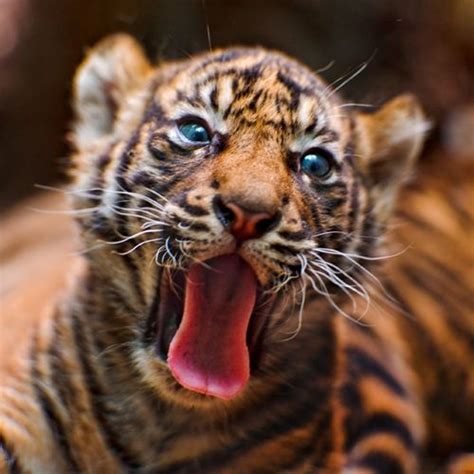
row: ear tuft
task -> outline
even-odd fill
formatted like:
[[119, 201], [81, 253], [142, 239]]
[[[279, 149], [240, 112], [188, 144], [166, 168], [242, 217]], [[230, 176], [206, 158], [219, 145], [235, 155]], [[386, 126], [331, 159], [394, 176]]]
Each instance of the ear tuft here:
[[127, 96], [142, 85], [151, 70], [151, 66], [138, 42], [130, 36], [125, 34], [118, 34], [105, 38], [89, 51], [88, 55], [79, 68], [74, 79], [74, 107], [76, 115], [76, 122], [74, 134], [74, 142], [79, 149], [90, 145], [97, 139], [112, 132], [117, 113]]
[[430, 128], [430, 123], [427, 121], [416, 97], [410, 94], [405, 94], [392, 99], [373, 114], [360, 113], [356, 115], [356, 150], [375, 190], [379, 192], [379, 197], [386, 205], [391, 205], [400, 186], [411, 173], [415, 162], [421, 150], [427, 132]]

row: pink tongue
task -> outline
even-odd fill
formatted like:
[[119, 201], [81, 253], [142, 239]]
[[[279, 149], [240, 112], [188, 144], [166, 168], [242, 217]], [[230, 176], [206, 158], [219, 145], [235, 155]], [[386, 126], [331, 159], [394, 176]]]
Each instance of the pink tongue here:
[[257, 281], [254, 272], [244, 260], [234, 254], [214, 258], [202, 264], [194, 264], [190, 269], [187, 276], [183, 317], [178, 330], [171, 343], [168, 356], [168, 364], [176, 380], [187, 389], [225, 399], [230, 399], [237, 395], [245, 386], [249, 377], [249, 355], [246, 343], [247, 328], [255, 304]]

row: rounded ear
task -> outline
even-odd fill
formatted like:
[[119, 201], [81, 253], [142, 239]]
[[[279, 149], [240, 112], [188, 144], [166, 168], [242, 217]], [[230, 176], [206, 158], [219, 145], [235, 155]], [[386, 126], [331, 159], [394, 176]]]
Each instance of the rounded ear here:
[[366, 171], [375, 194], [376, 204], [385, 208], [391, 208], [398, 189], [411, 173], [415, 162], [421, 150], [426, 134], [430, 126], [416, 97], [409, 94], [403, 94], [389, 101], [373, 114], [359, 113], [355, 115], [356, 153], [362, 166]]
[[76, 116], [73, 140], [78, 149], [85, 147], [99, 138], [112, 132], [117, 113], [126, 96], [141, 86], [151, 70], [151, 66], [138, 42], [128, 34], [118, 34], [107, 37], [89, 51], [85, 59], [76, 72], [73, 87], [73, 104]]

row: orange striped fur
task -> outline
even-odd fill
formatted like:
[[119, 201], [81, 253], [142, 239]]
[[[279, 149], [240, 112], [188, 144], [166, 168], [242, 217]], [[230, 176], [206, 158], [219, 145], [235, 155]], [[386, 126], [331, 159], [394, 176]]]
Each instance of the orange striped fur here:
[[[103, 41], [91, 51], [76, 75], [74, 104], [77, 118], [71, 138], [75, 148], [67, 199], [49, 194], [34, 199], [28, 206], [59, 211], [48, 214], [15, 209], [1, 220], [2, 302], [0, 360], [0, 473], [306, 473], [383, 474], [445, 472], [471, 473], [474, 433], [474, 250], [474, 161], [458, 161], [453, 157], [435, 156], [413, 173], [413, 165], [421, 149], [426, 122], [415, 97], [402, 95], [373, 113], [361, 114], [344, 105], [336, 90], [304, 66], [282, 54], [260, 48], [235, 48], [207, 53], [188, 60], [151, 67], [135, 40], [118, 34]], [[222, 399], [185, 388], [173, 376], [166, 358], [181, 317], [169, 302], [183, 297], [183, 287], [190, 265], [228, 254], [237, 254], [253, 271], [258, 282], [258, 302], [247, 333], [251, 370], [249, 382], [233, 399]], [[182, 124], [191, 124], [205, 141], [197, 142], [183, 136]], [[240, 210], [248, 215], [245, 233], [234, 229]], [[70, 214], [81, 236], [77, 239]]]

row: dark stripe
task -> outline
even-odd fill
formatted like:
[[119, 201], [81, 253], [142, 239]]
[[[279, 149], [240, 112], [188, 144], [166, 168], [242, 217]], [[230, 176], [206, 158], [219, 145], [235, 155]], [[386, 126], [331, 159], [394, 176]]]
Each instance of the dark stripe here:
[[316, 116], [311, 123], [305, 128], [304, 133], [306, 134], [310, 134], [314, 132], [318, 124], [318, 120]]
[[[427, 232], [430, 237], [434, 235], [444, 240], [443, 245], [448, 246], [457, 245], [457, 241], [450, 234], [445, 232], [444, 229], [441, 229], [437, 226], [430, 223], [423, 219], [418, 216], [410, 214], [410, 209], [404, 209], [399, 211], [398, 209], [397, 216], [404, 220], [409, 222], [417, 228], [426, 232]], [[445, 199], [445, 203], [452, 205], [452, 201]], [[472, 261], [471, 256], [467, 257], [467, 252], [466, 257]], [[454, 209], [459, 212], [459, 209]], [[472, 220], [470, 219], [469, 225]]]
[[[342, 193], [347, 193], [347, 183], [342, 180], [333, 182], [315, 181], [313, 186], [316, 193], [323, 192], [328, 192], [330, 189], [332, 192], [339, 191]], [[340, 170], [341, 167], [339, 163], [334, 160], [333, 165], [336, 170]]]
[[364, 416], [362, 401], [357, 385], [353, 382], [349, 381], [342, 386], [339, 394], [341, 402], [347, 410], [347, 415], [343, 423], [344, 441], [345, 446], [352, 446], [359, 438], [360, 427], [364, 421], [363, 414]]
[[176, 199], [176, 204], [180, 206], [183, 209], [189, 214], [196, 217], [206, 216], [209, 215], [209, 211], [203, 207], [192, 205], [187, 202], [187, 198], [188, 194], [187, 192], [183, 192], [178, 195]]
[[139, 170], [133, 174], [131, 178], [132, 183], [136, 186], [142, 186], [149, 189], [153, 189], [157, 183], [158, 177], [144, 170]]
[[118, 161], [118, 165], [116, 169], [116, 180], [120, 187], [127, 191], [131, 190], [126, 182], [125, 177], [133, 157], [134, 157], [133, 150], [139, 142], [140, 134], [143, 123], [141, 123], [139, 127], [136, 129], [128, 140], [126, 145]]
[[247, 95], [252, 89], [252, 88], [256, 82], [261, 76], [262, 72], [262, 64], [263, 63], [259, 62], [251, 66], [242, 70], [239, 74], [239, 78], [242, 78], [245, 84], [244, 91]]
[[249, 110], [254, 111], [256, 111], [258, 101], [260, 98], [263, 92], [262, 88], [261, 90], [260, 88], [253, 96], [248, 105]]
[[[138, 248], [131, 254], [124, 255], [120, 255], [120, 257], [123, 261], [127, 267], [131, 274], [129, 281], [139, 299], [142, 304], [145, 304], [145, 298], [141, 286], [141, 273], [138, 267], [133, 260], [134, 256], [133, 254], [137, 255], [137, 249], [139, 252], [143, 249]], [[133, 242], [128, 242], [129, 251], [133, 246]], [[131, 235], [128, 233], [122, 233], [122, 235]]]
[[125, 180], [125, 175], [134, 156], [133, 151], [139, 141], [142, 128], [145, 124], [151, 120], [156, 120], [162, 113], [162, 111], [158, 104], [154, 103], [154, 92], [157, 87], [157, 80], [155, 79], [150, 82], [148, 93], [148, 98], [143, 109], [143, 118], [141, 122], [129, 139], [118, 161], [119, 161], [116, 171], [116, 180], [123, 189], [129, 190]]
[[[430, 275], [430, 279], [436, 276], [436, 280], [441, 286], [446, 285], [443, 289], [442, 293], [446, 292], [458, 301], [461, 306], [468, 308], [474, 308], [474, 299], [472, 296], [472, 290], [467, 284], [465, 280], [460, 278], [459, 274], [454, 271], [448, 266], [440, 262], [430, 255], [426, 254], [419, 250], [417, 250], [417, 255], [419, 256], [435, 268], [435, 272]], [[474, 266], [474, 262], [472, 262], [471, 266]]]
[[322, 413], [317, 412], [317, 420], [313, 419], [314, 413], [308, 413], [308, 425], [307, 429], [310, 435], [301, 445], [292, 447], [292, 458], [276, 465], [269, 465], [269, 473], [275, 473], [300, 472], [297, 468], [312, 458], [312, 468], [320, 469], [325, 468], [328, 456], [333, 450], [333, 440], [331, 431], [332, 413], [330, 405], [326, 405], [326, 410]]
[[171, 162], [156, 164], [159, 172], [157, 176], [159, 183], [164, 182], [168, 179], [172, 179], [180, 170], [179, 169], [178, 163], [173, 160], [169, 161]]
[[231, 61], [235, 59], [239, 58], [244, 55], [247, 56], [254, 56], [258, 53], [252, 49], [240, 48], [230, 49], [220, 54], [215, 56], [211, 56], [207, 63], [222, 63]]
[[210, 228], [206, 224], [202, 223], [187, 221], [186, 219], [180, 218], [180, 221], [190, 230], [197, 232], [210, 232]]
[[96, 210], [92, 214], [91, 218], [87, 221], [83, 220], [78, 220], [79, 224], [83, 230], [94, 233], [97, 236], [101, 238], [106, 241], [111, 241], [116, 240], [117, 237], [115, 232], [113, 229], [111, 224], [105, 216], [101, 212]]
[[158, 270], [156, 284], [155, 293], [145, 324], [142, 341], [145, 346], [156, 343], [157, 341], [158, 307], [159, 309], [160, 299], [161, 280], [163, 277], [163, 269]]
[[261, 65], [262, 64], [258, 63], [250, 67], [237, 71], [237, 73], [233, 85], [234, 96], [231, 106], [238, 100], [249, 95], [252, 92], [256, 82], [261, 75]]
[[[332, 393], [332, 381], [335, 369], [335, 347], [333, 327], [328, 321], [322, 322], [314, 331], [307, 331], [305, 340], [298, 339], [299, 347], [314, 347], [310, 357], [298, 361], [287, 374], [287, 378], [275, 385], [270, 394], [261, 400], [245, 413], [240, 413], [233, 419], [227, 419], [222, 422], [216, 422], [215, 429], [226, 431], [231, 427], [233, 431], [240, 439], [220, 450], [215, 451], [189, 461], [176, 463], [158, 472], [162, 474], [171, 474], [193, 472], [193, 468], [198, 464], [204, 473], [221, 468], [260, 444], [269, 441], [294, 429], [305, 426], [312, 414], [317, 415], [317, 410], [326, 407]], [[288, 357], [283, 355], [280, 361], [271, 369], [272, 373], [284, 374], [288, 369]]]
[[53, 328], [53, 335], [48, 353], [51, 371], [51, 381], [62, 404], [68, 413], [72, 413], [72, 409], [74, 401], [76, 398], [76, 393], [71, 384], [71, 380], [64, 363], [61, 351], [62, 342], [60, 338], [57, 326], [58, 322], [59, 312], [54, 313]]
[[155, 146], [150, 141], [147, 146], [147, 147], [149, 151], [152, 155], [155, 158], [159, 161], [164, 161], [168, 159], [168, 154], [163, 150]]
[[[345, 448], [346, 452], [351, 450], [361, 439], [379, 433], [387, 433], [395, 436], [402, 441], [405, 446], [410, 449], [416, 449], [416, 444], [410, 431], [406, 425], [400, 420], [391, 414], [385, 412], [373, 413], [368, 417], [363, 419], [362, 423], [358, 428], [354, 436], [347, 437], [345, 443]], [[351, 412], [349, 412], [348, 417], [351, 417]]]
[[[359, 204], [358, 197], [358, 186], [356, 182], [354, 182], [350, 190], [350, 199], [345, 198], [348, 203], [347, 226], [344, 228], [340, 226], [333, 226], [329, 231], [335, 231], [339, 234], [333, 236], [334, 242], [331, 247], [337, 250], [342, 251], [358, 236], [354, 236], [354, 230], [357, 218]], [[366, 266], [363, 262], [361, 265]]]
[[72, 314], [72, 329], [74, 334], [77, 351], [81, 366], [82, 375], [87, 392], [88, 392], [91, 405], [92, 414], [97, 422], [97, 425], [105, 442], [116, 457], [130, 470], [136, 470], [142, 465], [136, 458], [134, 454], [130, 453], [125, 445], [121, 443], [117, 436], [119, 430], [113, 426], [107, 417], [109, 413], [107, 406], [102, 401], [105, 395], [98, 380], [95, 367], [90, 363], [88, 355], [91, 349], [82, 330], [85, 325], [79, 321], [77, 314]]
[[279, 244], [270, 244], [270, 248], [275, 251], [283, 255], [294, 257], [294, 255], [298, 253], [298, 250], [285, 245]]
[[372, 451], [356, 463], [354, 467], [359, 467], [372, 469], [374, 472], [374, 474], [404, 474], [405, 471], [399, 460], [394, 457], [390, 454], [382, 451]]
[[[404, 266], [404, 273], [411, 281], [415, 286], [432, 297], [438, 305], [442, 306], [445, 311], [445, 318], [451, 330], [455, 332], [456, 337], [466, 340], [469, 346], [474, 349], [474, 335], [469, 327], [464, 325], [462, 316], [464, 313], [466, 320], [470, 318], [469, 309], [473, 307], [472, 303], [473, 299], [464, 283], [459, 280], [457, 276], [450, 275], [448, 270], [446, 273], [447, 278], [444, 281], [436, 271], [430, 272], [430, 276], [428, 279], [418, 273], [412, 267]], [[467, 292], [463, 295], [463, 289]]]
[[415, 313], [411, 307], [407, 302], [400, 294], [397, 288], [393, 284], [390, 280], [384, 280], [383, 285], [387, 293], [390, 300], [393, 301], [399, 311], [401, 311], [406, 318], [409, 318], [410, 322], [417, 322], [414, 318]]
[[283, 238], [290, 241], [300, 241], [304, 240], [308, 238], [308, 232], [305, 230], [300, 230], [298, 231], [280, 231], [279, 230], [278, 235]]
[[356, 381], [361, 377], [369, 375], [374, 376], [384, 383], [389, 388], [399, 395], [401, 396], [405, 396], [406, 392], [404, 388], [387, 369], [372, 357], [359, 348], [349, 347], [345, 349], [345, 351], [349, 366], [349, 373]]
[[246, 117], [241, 115], [241, 111], [237, 110], [233, 110], [235, 111], [232, 111], [231, 117], [235, 118], [236, 121], [238, 121], [238, 127], [243, 128], [252, 128], [257, 124], [256, 120], [252, 120], [247, 118]]
[[182, 208], [189, 214], [196, 217], [207, 216], [209, 215], [209, 211], [206, 209], [198, 206], [192, 205], [186, 203], [186, 204], [182, 205]]
[[317, 413], [317, 419], [313, 420], [314, 414], [314, 410], [308, 414], [308, 426], [307, 428], [311, 435], [299, 446], [292, 448], [292, 459], [286, 461], [275, 466], [270, 465], [269, 473], [301, 472], [297, 468], [311, 459], [311, 465], [313, 468], [322, 469], [326, 466], [327, 458], [333, 450], [332, 423], [332, 410], [330, 405], [326, 405], [324, 411]]
[[[130, 273], [129, 283], [141, 303], [145, 304], [145, 299], [141, 285], [141, 272], [134, 258], [143, 256], [143, 249], [137, 248], [133, 253], [129, 254], [120, 255], [120, 259], [126, 266]], [[132, 235], [128, 227], [130, 221], [128, 216], [114, 214], [117, 228], [117, 232], [120, 237]], [[117, 194], [118, 197], [114, 204], [116, 206], [122, 209], [120, 210], [126, 213], [129, 204], [133, 197], [125, 194]], [[123, 253], [133, 248], [136, 243], [135, 239], [132, 241], [128, 241], [115, 247], [117, 251]], [[117, 182], [121, 183], [125, 183], [123, 176], [116, 176]], [[123, 189], [128, 190], [128, 185], [121, 185]]]
[[64, 426], [53, 402], [48, 395], [43, 389], [44, 382], [41, 378], [37, 365], [37, 352], [38, 348], [36, 338], [33, 345], [33, 351], [31, 357], [31, 377], [33, 381], [33, 389], [45, 419], [56, 442], [61, 451], [61, 454], [67, 465], [70, 473], [79, 473], [82, 471], [76, 461], [69, 443], [67, 435], [70, 427]]
[[[121, 259], [131, 273], [130, 284], [142, 304], [146, 301], [140, 284], [141, 280], [141, 274], [139, 269], [134, 260], [135, 255], [141, 255], [142, 249], [138, 248], [137, 251], [132, 254], [121, 255]], [[126, 236], [131, 235], [128, 228], [129, 221], [127, 216], [114, 214], [117, 227], [118, 236]], [[117, 199], [113, 204], [125, 212], [132, 197], [128, 194], [117, 194]], [[121, 190], [129, 191], [130, 189], [124, 177], [125, 171], [122, 169], [120, 164], [117, 169], [117, 173], [115, 178]], [[127, 250], [131, 249], [135, 244], [129, 241], [116, 247], [117, 251], [122, 251], [123, 247]], [[127, 144], [126, 151], [129, 147], [134, 146], [134, 142], [138, 139], [138, 130]], [[122, 155], [121, 161], [126, 161], [123, 157], [129, 152], [125, 151]]]
[[317, 134], [319, 138], [322, 138], [321, 143], [327, 143], [337, 141], [339, 138], [339, 134], [335, 131], [326, 127], [320, 129]]
[[164, 195], [170, 192], [173, 187], [178, 183], [186, 179], [195, 174], [197, 170], [202, 166], [202, 162], [199, 160], [194, 160], [191, 162], [187, 162], [186, 167], [182, 167], [179, 171], [175, 168], [172, 176], [167, 180], [161, 181], [157, 190], [160, 194]]
[[210, 94], [209, 98], [212, 109], [216, 112], [218, 111], [217, 94], [217, 88], [215, 84]]
[[285, 86], [289, 92], [291, 96], [291, 101], [289, 105], [291, 110], [296, 110], [298, 107], [301, 94], [306, 90], [302, 86], [292, 79], [284, 74], [280, 71], [278, 71], [277, 76], [277, 80]]
[[109, 146], [105, 153], [101, 155], [97, 161], [97, 166], [99, 171], [102, 172], [104, 171], [106, 167], [110, 164], [111, 160], [111, 153], [113, 149], [116, 144], [112, 144], [114, 145]]
[[325, 467], [329, 455], [334, 452], [333, 440], [334, 442], [333, 424], [332, 424], [334, 413], [333, 407], [329, 405], [327, 410], [322, 417], [319, 425], [315, 425], [314, 431], [312, 439], [313, 443], [308, 445], [308, 448], [312, 449], [311, 454], [312, 460], [313, 458], [312, 466], [316, 468], [321, 468]]
[[8, 470], [6, 474], [21, 474], [22, 470], [20, 466], [19, 460], [7, 443], [4, 436], [0, 432], [0, 460], [2, 460], [7, 467]]
[[133, 150], [139, 142], [141, 131], [144, 125], [151, 120], [156, 120], [162, 113], [162, 111], [158, 104], [154, 103], [154, 92], [157, 86], [157, 80], [155, 79], [149, 84], [149, 96], [143, 109], [143, 118], [138, 127], [130, 137], [121, 155], [118, 160], [118, 165], [116, 169], [116, 173], [115, 178], [120, 187], [129, 192], [129, 187], [126, 182], [125, 177], [127, 171], [134, 156]]
[[355, 222], [357, 221], [359, 210], [359, 182], [355, 176], [350, 190], [349, 211], [348, 216], [349, 220], [349, 224], [347, 230], [348, 234], [352, 233], [355, 227]]
[[104, 187], [104, 173], [107, 167], [110, 163], [112, 159], [112, 154], [114, 150], [118, 143], [114, 143], [109, 145], [105, 151], [97, 160], [97, 173], [93, 180], [92, 188], [98, 188], [94, 190], [87, 192], [95, 196], [91, 200], [98, 199], [102, 195]]
[[279, 120], [264, 120], [262, 124], [269, 127], [274, 129], [277, 131], [284, 131], [284, 132], [289, 128], [289, 124], [282, 118]]
[[[307, 202], [310, 210], [312, 219], [313, 219], [317, 234], [322, 233], [320, 232], [325, 229], [321, 225], [320, 209], [318, 208], [317, 201], [311, 196]], [[318, 236], [318, 243], [319, 243], [324, 245], [327, 240], [326, 236]]]
[[360, 413], [362, 406], [362, 402], [360, 394], [355, 384], [350, 382], [343, 384], [340, 390], [340, 395], [342, 403], [347, 407], [348, 411], [353, 414]]
[[[355, 172], [355, 149], [354, 140], [352, 139], [345, 145], [344, 150], [344, 158], [354, 172]], [[353, 118], [351, 118], [351, 128], [353, 127], [352, 122], [353, 124]]]
[[[235, 48], [237, 49], [231, 49], [226, 51], [221, 54], [217, 55], [206, 56], [206, 59], [198, 63], [193, 69], [189, 71], [189, 77], [193, 77], [193, 76], [197, 71], [205, 69], [207, 66], [215, 64], [230, 62], [242, 56], [246, 56], [251, 57], [257, 55], [259, 52], [256, 50], [247, 49], [243, 48], [241, 49]], [[229, 75], [228, 69], [223, 71], [219, 71], [219, 75]], [[235, 69], [230, 70], [233, 71], [230, 75], [235, 74]]]
[[323, 203], [325, 211], [328, 213], [332, 212], [338, 208], [347, 201], [345, 196], [342, 197], [329, 197], [325, 198]]
[[195, 91], [192, 96], [186, 96], [182, 95], [182, 96], [177, 98], [182, 102], [185, 102], [191, 106], [191, 107], [198, 108], [204, 108], [208, 105], [204, 102], [204, 98], [198, 93], [198, 87], [195, 86]]
[[362, 235], [361, 241], [358, 246], [355, 250], [355, 253], [366, 256], [372, 256], [374, 251], [377, 247], [375, 243], [377, 241], [381, 231], [373, 215], [373, 211], [371, 207], [368, 207], [365, 211], [362, 222], [361, 228], [360, 235]]
[[[317, 195], [313, 190], [309, 191], [305, 182], [301, 179], [300, 172], [295, 179], [297, 185], [301, 193], [302, 200], [304, 204], [304, 211], [309, 212], [312, 222], [313, 220], [311, 227], [315, 229], [316, 233], [320, 233], [323, 229], [321, 225], [321, 220], [319, 210], [317, 204]], [[320, 243], [324, 243], [325, 241], [324, 237], [320, 237]], [[311, 219], [306, 219], [309, 221]]]
[[173, 141], [168, 137], [166, 139], [166, 143], [167, 143], [170, 150], [173, 154], [181, 156], [189, 156], [192, 151], [192, 150], [182, 146], [179, 144]]
[[[206, 455], [187, 462], [182, 462], [169, 466], [163, 470], [159, 470], [160, 474], [171, 474], [181, 472], [193, 472], [192, 467], [198, 464], [203, 473], [224, 467], [260, 444], [273, 440], [295, 429], [301, 428], [309, 423], [309, 414], [314, 413], [315, 407], [323, 406], [328, 402], [329, 392], [326, 387], [321, 386], [312, 388], [309, 386], [300, 393], [301, 397], [293, 398], [289, 397], [285, 402], [286, 412], [273, 417], [270, 413], [269, 419], [265, 422], [246, 430], [241, 440], [232, 446], [227, 446], [223, 450]], [[264, 418], [264, 413], [260, 413], [258, 418]]]
[[402, 219], [409, 222], [419, 229], [425, 231], [433, 238], [436, 236], [441, 238], [445, 241], [444, 244], [453, 245], [452, 238], [441, 229], [439, 227], [435, 226], [421, 218], [417, 216], [411, 215], [408, 210], [401, 211], [399, 209], [396, 216]]
[[[130, 305], [128, 295], [124, 294], [121, 290], [113, 286], [107, 286], [108, 280], [103, 278], [91, 275], [91, 277], [84, 280], [84, 284], [85, 290], [88, 295], [94, 295], [98, 293], [96, 289], [101, 288], [105, 290], [103, 293], [99, 292], [106, 301], [107, 302], [113, 301], [113, 307], [120, 307], [123, 315], [134, 315], [137, 310]], [[126, 324], [130, 324], [130, 320], [127, 320]]]
[[[417, 340], [417, 350], [432, 362], [432, 367], [436, 367], [436, 376], [438, 380], [450, 380], [453, 374], [452, 366], [446, 357], [439, 349], [439, 347], [433, 339], [430, 333], [415, 316], [416, 313], [393, 285], [388, 281], [383, 284], [392, 297], [393, 297], [403, 313], [405, 317], [400, 320], [405, 326], [413, 338]], [[446, 397], [446, 388], [445, 384], [438, 384], [435, 389], [429, 396], [428, 403], [433, 404], [438, 411], [440, 400], [448, 400]], [[449, 409], [452, 410], [452, 403]]]

